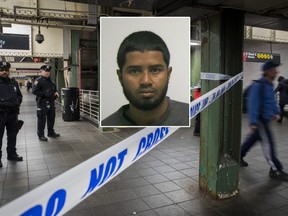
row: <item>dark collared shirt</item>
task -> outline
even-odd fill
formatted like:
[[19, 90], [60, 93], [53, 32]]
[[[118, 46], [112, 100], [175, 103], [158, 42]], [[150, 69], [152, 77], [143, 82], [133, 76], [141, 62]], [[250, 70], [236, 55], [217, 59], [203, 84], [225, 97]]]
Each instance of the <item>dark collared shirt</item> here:
[[159, 121], [155, 122], [151, 125], [138, 125], [134, 122], [127, 116], [125, 115], [126, 111], [129, 107], [129, 105], [128, 104], [124, 105], [114, 113], [102, 121], [102, 126], [189, 126], [189, 104], [184, 103], [172, 100], [170, 100], [168, 96], [167, 98], [169, 103], [168, 108], [164, 114], [161, 117]]

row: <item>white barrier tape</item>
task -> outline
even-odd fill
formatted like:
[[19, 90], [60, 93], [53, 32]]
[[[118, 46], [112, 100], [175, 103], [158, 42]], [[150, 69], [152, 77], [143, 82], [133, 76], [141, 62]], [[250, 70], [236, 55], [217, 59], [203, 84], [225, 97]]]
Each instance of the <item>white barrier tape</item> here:
[[[7, 215], [11, 216], [15, 215], [26, 216], [51, 216], [62, 215], [81, 202], [108, 182], [164, 140], [180, 128], [178, 127], [159, 127], [155, 128], [146, 128], [140, 131], [91, 158], [31, 191], [18, 198], [4, 206], [0, 210], [0, 215]], [[242, 74], [238, 74], [221, 85], [200, 97], [191, 103], [190, 114], [190, 118], [192, 118], [223, 94], [239, 80]]]
[[223, 83], [219, 86], [213, 89], [195, 100], [191, 102], [190, 109], [190, 118], [192, 118], [196, 116], [196, 115], [207, 107], [212, 103], [218, 98], [222, 95], [236, 83], [240, 80], [241, 80], [243, 76], [243, 71], [235, 76]]
[[201, 85], [195, 85], [197, 86], [190, 87], [190, 90], [201, 89]]
[[231, 76], [230, 75], [215, 73], [201, 72], [201, 80], [227, 80], [231, 78]]
[[31, 191], [0, 209], [0, 215], [40, 216], [61, 215], [63, 214], [75, 206], [112, 179], [154, 147], [169, 136], [179, 128], [158, 127], [156, 128], [146, 128], [142, 130], [91, 158], [75, 167], [60, 175], [54, 179]]

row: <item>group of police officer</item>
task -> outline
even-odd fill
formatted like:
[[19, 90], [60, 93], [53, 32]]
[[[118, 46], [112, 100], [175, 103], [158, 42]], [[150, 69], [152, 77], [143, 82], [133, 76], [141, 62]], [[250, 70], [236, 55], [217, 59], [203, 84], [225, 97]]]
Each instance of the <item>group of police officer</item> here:
[[[23, 161], [23, 157], [17, 154], [16, 141], [16, 137], [24, 122], [18, 119], [19, 112], [23, 97], [17, 82], [9, 77], [9, 72], [11, 66], [9, 62], [2, 61], [0, 64], [0, 167], [3, 167], [2, 160], [2, 146], [5, 127], [7, 132], [7, 160], [14, 161]], [[48, 137], [55, 138], [61, 136], [54, 131], [55, 115], [55, 99], [59, 97], [55, 83], [51, 80], [50, 75], [51, 67], [47, 65], [44, 65], [40, 68], [41, 72], [41, 76], [36, 79], [32, 89], [32, 93], [36, 95], [37, 107], [37, 134], [40, 141], [48, 141], [48, 140], [44, 133], [46, 122], [47, 121]]]

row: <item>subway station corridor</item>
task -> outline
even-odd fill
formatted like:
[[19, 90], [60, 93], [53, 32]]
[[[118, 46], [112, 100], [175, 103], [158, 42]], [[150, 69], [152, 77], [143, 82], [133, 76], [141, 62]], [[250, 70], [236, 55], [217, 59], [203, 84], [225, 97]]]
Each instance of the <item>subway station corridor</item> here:
[[[288, 215], [288, 183], [275, 180], [269, 178], [269, 167], [263, 155], [262, 150], [259, 144], [249, 152], [246, 159], [250, 166], [240, 169], [240, 192], [237, 196], [223, 200], [212, 200], [199, 191], [198, 182], [199, 152], [199, 137], [193, 137], [193, 127], [180, 129], [127, 169], [66, 214], [68, 216], [124, 216], [128, 215], [149, 216], [184, 216], [188, 215], [215, 216], [284, 216]], [[5, 135], [2, 149], [3, 153], [2, 161], [4, 166], [0, 170], [0, 207], [60, 174], [126, 138], [139, 129], [119, 129], [107, 132], [101, 132], [92, 124], [85, 120], [66, 122], [62, 121], [61, 107], [57, 106], [57, 114], [55, 126], [55, 131], [62, 136], [56, 139], [50, 138], [47, 143], [39, 141], [36, 132], [36, 104], [34, 95], [22, 87], [22, 92], [24, 96], [19, 118], [26, 121], [17, 138], [18, 154], [24, 157], [24, 162], [12, 162], [6, 160], [6, 137]], [[276, 139], [279, 158], [285, 167], [284, 171], [288, 172], [288, 141], [287, 136], [288, 120], [284, 119], [283, 124], [273, 123]], [[244, 113], [242, 125], [242, 139], [248, 133], [247, 115]]]

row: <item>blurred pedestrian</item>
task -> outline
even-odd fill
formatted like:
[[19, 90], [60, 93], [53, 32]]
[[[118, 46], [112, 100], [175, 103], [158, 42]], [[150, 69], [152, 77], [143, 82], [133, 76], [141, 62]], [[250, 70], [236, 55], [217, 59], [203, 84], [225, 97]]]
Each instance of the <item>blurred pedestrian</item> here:
[[280, 111], [274, 96], [273, 85], [273, 81], [276, 77], [278, 73], [277, 68], [280, 65], [271, 61], [269, 61], [264, 64], [262, 68], [263, 72], [263, 76], [258, 80], [253, 83], [249, 91], [248, 96], [248, 103], [247, 105], [248, 109], [249, 121], [251, 129], [247, 137], [241, 147], [241, 155], [240, 166], [248, 166], [248, 163], [243, 159], [246, 155], [250, 149], [258, 140], [261, 141], [264, 155], [267, 161], [270, 166], [269, 176], [276, 179], [288, 181], [288, 174], [283, 171], [283, 166], [276, 156], [276, 148], [273, 134], [271, 128], [271, 119], [277, 120], [281, 119], [279, 115]]
[[280, 109], [280, 119], [276, 122], [282, 123], [283, 118], [284, 114], [284, 107], [287, 103], [288, 105], [288, 80], [283, 77], [284, 76], [279, 76], [278, 80], [278, 84], [275, 90], [274, 91], [275, 93], [279, 92], [279, 98], [278, 102]]
[[32, 87], [32, 83], [28, 80], [26, 85], [27, 91], [31, 91], [30, 90]]

